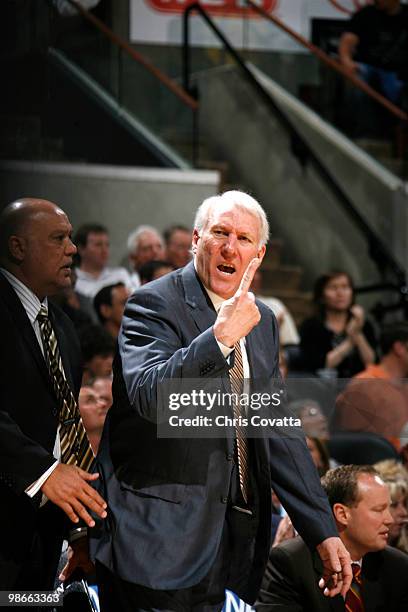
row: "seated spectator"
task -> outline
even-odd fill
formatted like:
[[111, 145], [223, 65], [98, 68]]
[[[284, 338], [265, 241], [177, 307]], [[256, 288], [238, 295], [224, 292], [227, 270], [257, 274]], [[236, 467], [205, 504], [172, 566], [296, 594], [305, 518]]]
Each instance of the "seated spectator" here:
[[395, 547], [403, 552], [408, 553], [408, 473], [401, 463], [393, 460], [386, 460], [375, 464], [374, 466], [389, 489], [391, 500], [391, 512], [394, 522], [390, 527], [388, 544]]
[[383, 436], [390, 440], [398, 450], [401, 432], [408, 421], [408, 388], [403, 379], [408, 376], [408, 323], [396, 323], [384, 327], [381, 333], [380, 344], [382, 356], [378, 365], [371, 364], [354, 378], [338, 398], [336, 403], [335, 426], [337, 430], [358, 431], [372, 432]]
[[403, 88], [408, 76], [407, 69], [408, 45], [408, 7], [404, 5], [398, 0], [375, 0], [373, 5], [363, 7], [353, 15], [340, 39], [339, 50], [340, 62], [352, 73], [357, 73], [360, 78], [379, 90], [383, 95], [397, 105], [400, 101]]
[[147, 283], [157, 279], [173, 271], [174, 267], [168, 262], [163, 260], [156, 260], [145, 263], [140, 269], [139, 271], [141, 286]]
[[[357, 11], [348, 22], [340, 41], [339, 50], [340, 62], [352, 76], [356, 76], [375, 89], [394, 104], [408, 111], [408, 70], [407, 66], [408, 48], [408, 8], [398, 0], [375, 0], [371, 6], [366, 6]], [[404, 123], [399, 124], [393, 115], [357, 87], [346, 84], [344, 98], [339, 109], [340, 117], [346, 131], [354, 138], [389, 138], [393, 130], [397, 127], [397, 140], [395, 144], [402, 156], [405, 145]]]
[[111, 336], [116, 339], [119, 332], [126, 302], [130, 294], [130, 290], [122, 283], [116, 283], [116, 284], [105, 287], [98, 292], [95, 297], [93, 303], [100, 323]]
[[78, 254], [80, 262], [78, 267], [76, 268], [77, 280], [75, 287], [76, 292], [89, 298], [93, 299], [96, 294], [101, 289], [106, 286], [121, 282], [130, 287], [131, 283], [129, 274], [125, 268], [121, 267], [107, 267], [109, 256], [109, 240], [108, 231], [104, 226], [97, 224], [87, 224], [80, 227], [76, 233], [74, 240], [78, 250]]
[[97, 377], [108, 377], [112, 375], [112, 367], [115, 345], [113, 338], [107, 331], [98, 325], [92, 325], [81, 330], [79, 336], [83, 360], [83, 375], [82, 384], [85, 385]]
[[399, 322], [388, 325], [384, 327], [381, 333], [380, 340], [381, 357], [378, 364], [370, 364], [361, 372], [354, 377], [357, 379], [375, 379], [393, 380], [397, 382], [402, 382], [402, 380], [408, 376], [408, 323], [404, 322]]
[[262, 295], [262, 272], [258, 269], [255, 273], [251, 287], [251, 289], [258, 299], [268, 306], [273, 312], [277, 320], [279, 327], [280, 346], [294, 345], [298, 345], [300, 340], [295, 323], [292, 316], [286, 306], [281, 301], [276, 298]]
[[403, 577], [408, 570], [408, 557], [396, 549], [387, 546], [388, 533], [393, 521], [390, 511], [390, 501], [388, 489], [373, 467], [348, 465], [330, 470], [321, 480], [330, 502], [340, 537], [351, 557], [353, 573], [353, 581], [345, 600], [339, 595], [331, 599], [324, 595], [318, 584], [323, 572], [323, 566], [316, 552], [309, 549], [300, 537], [291, 539], [272, 549], [255, 609], [265, 612], [328, 612], [332, 610], [362, 611], [387, 610], [401, 612], [407, 610], [408, 594], [408, 583]]
[[175, 269], [183, 267], [191, 260], [192, 255], [191, 251], [192, 239], [192, 231], [183, 225], [173, 225], [165, 230], [163, 233], [165, 242], [166, 250], [165, 259], [170, 262]]
[[94, 455], [97, 454], [107, 412], [106, 403], [99, 396], [97, 392], [93, 387], [91, 383], [86, 384], [81, 387], [79, 394], [78, 404], [82, 420], [84, 426]]
[[158, 230], [151, 226], [147, 225], [141, 225], [129, 234], [127, 242], [128, 256], [131, 269], [131, 279], [132, 291], [139, 287], [141, 283], [139, 274], [141, 266], [151, 261], [160, 260], [164, 260], [164, 242]]
[[315, 373], [322, 369], [328, 369], [335, 370], [339, 378], [347, 378], [355, 375], [375, 360], [375, 337], [373, 327], [370, 322], [365, 319], [365, 314], [362, 307], [354, 303], [354, 288], [351, 278], [347, 273], [340, 271], [335, 271], [320, 276], [315, 283], [314, 292], [314, 300], [317, 311], [316, 316], [308, 319], [303, 322], [300, 329], [302, 360], [304, 370]]

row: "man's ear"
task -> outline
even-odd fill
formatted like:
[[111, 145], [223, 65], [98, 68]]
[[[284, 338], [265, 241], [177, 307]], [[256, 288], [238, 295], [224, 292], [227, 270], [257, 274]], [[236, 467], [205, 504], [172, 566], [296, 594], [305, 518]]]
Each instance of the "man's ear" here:
[[197, 228], [194, 228], [192, 236], [192, 251], [195, 256], [197, 249], [197, 245], [198, 241], [200, 238], [200, 236]]
[[342, 526], [347, 528], [350, 518], [350, 513], [349, 509], [346, 505], [339, 503], [334, 504], [332, 509], [336, 522]]
[[258, 251], [257, 256], [261, 261], [263, 260], [266, 250], [266, 245], [262, 245]]
[[8, 242], [9, 250], [11, 257], [16, 261], [21, 263], [24, 259], [26, 254], [27, 246], [27, 242], [26, 238], [15, 235], [10, 236]]

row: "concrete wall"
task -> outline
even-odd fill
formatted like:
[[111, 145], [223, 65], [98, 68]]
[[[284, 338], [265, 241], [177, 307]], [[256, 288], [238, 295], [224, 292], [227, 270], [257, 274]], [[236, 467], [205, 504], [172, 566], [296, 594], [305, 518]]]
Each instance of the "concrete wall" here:
[[0, 202], [4, 205], [21, 197], [31, 196], [48, 199], [57, 203], [66, 211], [75, 230], [81, 224], [87, 222], [100, 222], [109, 228], [111, 240], [111, 263], [117, 265], [126, 254], [126, 242], [128, 234], [139, 224], [150, 224], [162, 230], [168, 225], [176, 223], [192, 226], [195, 210], [204, 198], [217, 193], [219, 184], [218, 171], [186, 171], [169, 169], [133, 168], [75, 164], [25, 162], [0, 162]]
[[[285, 240], [284, 258], [305, 268], [304, 287], [308, 288], [318, 274], [333, 268], [347, 269], [359, 285], [378, 281], [378, 271], [369, 256], [366, 241], [340, 206], [334, 195], [310, 166], [303, 168], [291, 152], [291, 144], [285, 130], [234, 67], [225, 67], [199, 75], [201, 133], [215, 157], [230, 160], [232, 178], [260, 199], [270, 218], [272, 234]], [[400, 247], [393, 250], [403, 266], [406, 262], [406, 255], [402, 255], [408, 219], [408, 199], [402, 182], [377, 164], [345, 138], [275, 84], [274, 99], [297, 126], [314, 150], [343, 187], [361, 214], [366, 217], [374, 229], [392, 249], [398, 234]], [[322, 129], [324, 124], [329, 131]]]

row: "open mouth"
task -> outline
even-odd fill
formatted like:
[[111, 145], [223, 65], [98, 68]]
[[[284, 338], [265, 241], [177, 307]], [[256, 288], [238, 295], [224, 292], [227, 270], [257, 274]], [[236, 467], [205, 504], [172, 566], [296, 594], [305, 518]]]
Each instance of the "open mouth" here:
[[235, 274], [235, 268], [233, 265], [227, 264], [221, 264], [217, 266], [217, 268], [221, 273], [232, 275], [234, 272]]

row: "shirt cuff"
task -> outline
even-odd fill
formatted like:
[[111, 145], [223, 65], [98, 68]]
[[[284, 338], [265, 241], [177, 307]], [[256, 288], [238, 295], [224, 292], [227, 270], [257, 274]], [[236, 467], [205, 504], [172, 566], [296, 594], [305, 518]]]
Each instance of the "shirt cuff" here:
[[58, 465], [59, 463], [57, 459], [40, 478], [34, 482], [28, 487], [25, 489], [25, 493], [31, 498], [35, 496], [48, 478]]
[[216, 339], [216, 341], [225, 359], [231, 354], [234, 349], [234, 347], [231, 348], [225, 345]]

